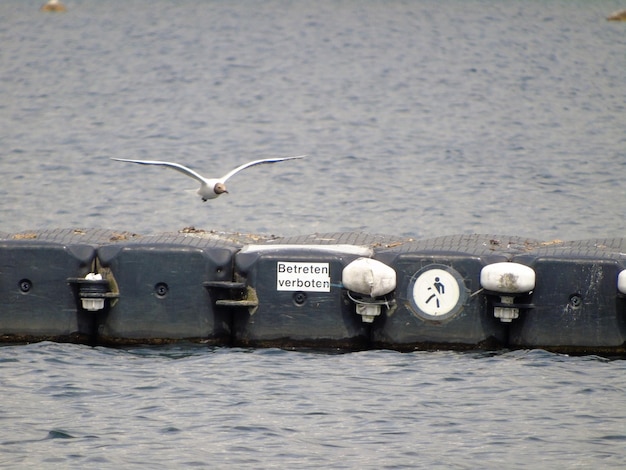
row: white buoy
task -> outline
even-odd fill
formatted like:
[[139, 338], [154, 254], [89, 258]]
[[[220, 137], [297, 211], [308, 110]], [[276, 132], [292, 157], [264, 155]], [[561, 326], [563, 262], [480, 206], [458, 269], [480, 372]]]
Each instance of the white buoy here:
[[623, 294], [626, 295], [626, 269], [620, 272], [618, 276], [618, 281], [617, 283], [618, 287], [618, 291]]
[[482, 287], [486, 290], [501, 294], [501, 306], [494, 306], [494, 316], [502, 322], [508, 323], [519, 317], [519, 309], [514, 304], [514, 296], [517, 294], [524, 294], [532, 291], [535, 287], [535, 273], [533, 269], [525, 265], [512, 262], [502, 262], [490, 264], [482, 268], [480, 276], [480, 282]]
[[525, 265], [512, 262], [501, 262], [488, 265], [482, 268], [480, 276], [480, 282], [482, 287], [489, 291], [510, 294], [518, 294], [530, 292], [535, 288], [535, 273], [533, 269]]
[[[96, 311], [104, 309], [104, 298], [81, 298], [82, 306], [85, 310], [90, 311]], [[85, 277], [86, 280], [99, 281], [103, 279], [102, 275], [98, 273], [88, 273]]]
[[396, 273], [394, 269], [387, 265], [374, 259], [360, 257], [349, 264], [343, 269], [342, 276], [342, 284], [349, 291], [368, 296], [370, 298], [360, 299], [355, 299], [348, 293], [349, 297], [355, 302], [357, 314], [361, 315], [363, 323], [372, 323], [377, 316], [381, 313], [383, 304], [389, 306], [389, 302], [377, 300], [376, 297], [383, 296], [393, 291], [396, 287]]
[[396, 273], [394, 269], [387, 265], [377, 260], [362, 257], [357, 259], [349, 264], [343, 269], [342, 276], [342, 282], [345, 288], [357, 293], [376, 297], [384, 295], [394, 290], [396, 286]]

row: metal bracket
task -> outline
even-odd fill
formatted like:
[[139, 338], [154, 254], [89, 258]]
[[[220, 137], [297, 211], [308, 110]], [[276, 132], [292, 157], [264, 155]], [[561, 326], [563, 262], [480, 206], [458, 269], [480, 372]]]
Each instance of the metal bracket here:
[[216, 300], [216, 305], [220, 306], [242, 308], [251, 308], [251, 315], [259, 304], [258, 299], [256, 295], [256, 291], [245, 283], [241, 282], [223, 281], [207, 281], [203, 283], [203, 287], [210, 289], [219, 289], [229, 291], [230, 299], [220, 299]]

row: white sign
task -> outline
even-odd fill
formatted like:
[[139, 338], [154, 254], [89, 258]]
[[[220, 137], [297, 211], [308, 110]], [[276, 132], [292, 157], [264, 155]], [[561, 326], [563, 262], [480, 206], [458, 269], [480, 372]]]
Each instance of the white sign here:
[[330, 292], [330, 268], [329, 263], [291, 262], [283, 262], [279, 261], [277, 264], [277, 291], [299, 291], [322, 292]]
[[460, 297], [460, 291], [458, 283], [455, 277], [449, 272], [445, 270], [436, 268], [427, 270], [420, 275], [415, 281], [413, 288], [413, 299], [417, 307], [426, 314], [432, 316], [440, 316], [445, 315], [454, 309], [458, 302]]

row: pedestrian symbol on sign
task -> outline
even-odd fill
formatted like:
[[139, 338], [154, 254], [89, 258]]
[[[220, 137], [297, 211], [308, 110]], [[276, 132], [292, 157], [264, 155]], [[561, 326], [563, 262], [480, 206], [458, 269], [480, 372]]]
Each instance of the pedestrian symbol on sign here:
[[440, 318], [444, 316], [449, 316], [459, 311], [465, 299], [466, 294], [462, 278], [460, 274], [450, 267], [442, 265], [429, 265], [416, 274], [411, 281], [410, 290], [410, 294], [412, 298], [412, 306], [417, 309], [416, 314], [425, 318]]
[[436, 291], [437, 292], [432, 293], [432, 294], [426, 301], [427, 305], [431, 300], [435, 299], [437, 307], [438, 308], [440, 308], [440, 300], [439, 295], [445, 293], [445, 286], [440, 282], [440, 278], [439, 277], [435, 277], [435, 281], [433, 285], [433, 287], [427, 287], [430, 292], [434, 287]]

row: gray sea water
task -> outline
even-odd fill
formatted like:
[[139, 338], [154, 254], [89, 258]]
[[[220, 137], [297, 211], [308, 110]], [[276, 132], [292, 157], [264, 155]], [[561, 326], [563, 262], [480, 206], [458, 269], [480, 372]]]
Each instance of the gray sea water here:
[[46, 343], [0, 348], [0, 381], [3, 399], [0, 405], [0, 465], [6, 468], [329, 468], [363, 469], [426, 468], [446, 469], [503, 468], [572, 469], [623, 468], [626, 457], [626, 360], [610, 361], [596, 357], [567, 357], [540, 351], [520, 351], [495, 354], [477, 353], [372, 351], [344, 354], [266, 350], [209, 349], [202, 347], [137, 348], [121, 350]]
[[[2, 0], [0, 8], [0, 231], [95, 227], [150, 233], [195, 228], [286, 235], [353, 230], [419, 237], [466, 233], [496, 233], [548, 240], [625, 236], [626, 228], [626, 23], [606, 22], [606, 15], [626, 5], [618, 0], [406, 0], [234, 1], [170, 0], [66, 0], [66, 14], [41, 13], [38, 1]], [[44, 343], [0, 347], [0, 467], [14, 468], [623, 468], [626, 461], [626, 361], [592, 357], [571, 357], [536, 351], [481, 353], [371, 351], [345, 354], [267, 350], [210, 349], [196, 346], [118, 349]], [[168, 160], [183, 163], [206, 175], [220, 175], [249, 159], [306, 154], [306, 159], [251, 168], [229, 180], [229, 194], [203, 204], [194, 193], [195, 182], [174, 171], [110, 161], [110, 157]]]

